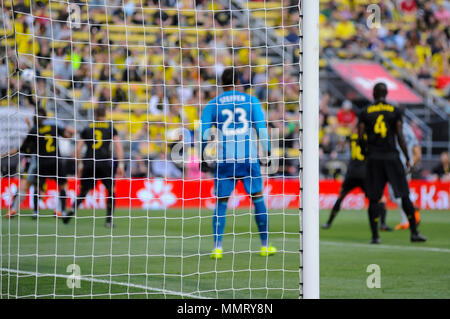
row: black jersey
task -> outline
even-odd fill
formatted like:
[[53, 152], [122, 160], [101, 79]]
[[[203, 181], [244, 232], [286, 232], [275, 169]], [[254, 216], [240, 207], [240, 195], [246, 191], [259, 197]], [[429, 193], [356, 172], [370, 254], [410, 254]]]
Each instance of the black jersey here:
[[383, 102], [379, 102], [366, 108], [360, 115], [360, 122], [365, 124], [365, 129], [367, 136], [367, 157], [377, 159], [394, 159], [399, 155], [396, 145], [396, 126], [398, 121], [402, 121], [402, 115], [400, 110], [394, 106]]
[[37, 153], [37, 141], [36, 130], [31, 129], [24, 140], [20, 148], [20, 153], [32, 155]]
[[358, 134], [355, 133], [350, 136], [350, 140], [351, 158], [349, 163], [347, 172], [346, 176], [353, 178], [360, 178], [364, 179], [365, 173], [365, 157], [362, 153], [361, 147], [359, 143], [359, 139]]
[[84, 141], [87, 146], [86, 152], [84, 156], [85, 159], [112, 159], [111, 143], [114, 137], [118, 135], [117, 130], [113, 126], [112, 122], [104, 121], [106, 122], [94, 122], [89, 124], [82, 132], [80, 137]]
[[36, 154], [40, 156], [42, 161], [46, 158], [56, 158], [58, 155], [58, 137], [64, 136], [65, 129], [55, 124], [42, 124], [44, 125], [35, 126], [31, 129], [23, 143], [20, 150], [25, 153], [32, 154]]

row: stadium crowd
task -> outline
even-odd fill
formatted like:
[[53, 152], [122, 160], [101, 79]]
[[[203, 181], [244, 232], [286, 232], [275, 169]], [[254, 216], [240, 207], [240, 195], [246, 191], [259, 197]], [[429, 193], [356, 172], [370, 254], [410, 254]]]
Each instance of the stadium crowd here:
[[[390, 59], [398, 70], [403, 70], [415, 78], [435, 94], [445, 98], [450, 98], [450, 71], [449, 67], [450, 51], [450, 2], [443, 0], [436, 1], [414, 0], [385, 0], [381, 1], [345, 0], [334, 1], [324, 0], [321, 4], [320, 27], [320, 39], [321, 51], [331, 50], [342, 59], [365, 59], [371, 56], [370, 53], [379, 53]], [[326, 92], [322, 92], [320, 122], [321, 156], [330, 160], [321, 160], [321, 176], [340, 178], [345, 172], [346, 166], [340, 154], [348, 152], [348, 137], [355, 122], [358, 109], [352, 106], [351, 101], [345, 101], [334, 99]], [[371, 4], [376, 4], [380, 11], [380, 23], [377, 28], [370, 28], [367, 22], [376, 22], [373, 18], [374, 11], [367, 8]], [[423, 134], [417, 122], [409, 123], [419, 142], [423, 139]], [[431, 171], [417, 171], [414, 177], [423, 178], [434, 178], [435, 174]], [[394, 75], [398, 74], [397, 70], [390, 69]]]
[[[216, 82], [227, 65], [236, 65], [241, 72], [240, 80], [246, 91], [257, 96], [263, 102], [271, 130], [277, 128], [282, 133], [278, 141], [284, 160], [277, 175], [298, 176], [297, 112], [298, 102], [298, 87], [295, 68], [284, 67], [271, 63], [264, 48], [253, 47], [248, 30], [249, 22], [240, 20], [219, 1], [213, 3], [202, 0], [149, 0], [145, 1], [121, 0], [79, 0], [74, 2], [80, 9], [80, 19], [69, 17], [66, 4], [49, 0], [36, 1], [16, 0], [12, 11], [9, 2], [4, 2], [0, 24], [6, 35], [14, 35], [3, 39], [3, 58], [0, 64], [0, 104], [16, 103], [22, 107], [34, 108], [36, 104], [57, 110], [60, 104], [69, 104], [88, 120], [91, 109], [100, 104], [106, 105], [123, 141], [130, 141], [126, 146], [130, 160], [127, 167], [129, 176], [157, 176], [194, 178], [203, 174], [198, 170], [197, 159], [193, 154], [184, 164], [175, 163], [170, 157], [171, 147], [181, 140], [191, 145], [202, 108], [208, 101], [219, 93]], [[448, 1], [392, 0], [379, 1], [383, 23], [379, 29], [369, 29], [365, 24], [368, 14], [365, 10], [368, 2], [361, 0], [321, 0], [321, 16], [320, 39], [321, 49], [345, 50], [348, 58], [358, 56], [361, 48], [389, 53], [392, 60], [399, 67], [404, 68], [442, 96], [448, 96], [450, 79], [448, 60], [450, 10]], [[345, 163], [340, 155], [349, 155], [348, 138], [356, 122], [356, 115], [351, 102], [333, 99], [328, 92], [321, 92], [320, 147], [322, 162], [321, 174], [325, 178], [340, 178], [345, 171]], [[299, 42], [297, 0], [283, 0], [286, 9], [271, 10], [271, 17], [265, 16], [267, 26], [283, 23], [282, 33], [286, 44], [295, 46]], [[420, 140], [421, 130], [412, 124]], [[256, 4], [251, 8], [264, 8], [264, 4]], [[272, 1], [276, 7], [280, 7], [281, 1]]]
[[[351, 59], [363, 57], [363, 50], [382, 53], [385, 57], [389, 57], [395, 66], [406, 71], [421, 81], [424, 86], [432, 89], [435, 94], [448, 98], [450, 97], [449, 41], [450, 35], [450, 2], [446, 0], [431, 1], [421, 0], [389, 0], [377, 1], [349, 0], [331, 1], [322, 1], [320, 36], [320, 41], [323, 48], [343, 49], [339, 51], [339, 57]], [[380, 11], [380, 21], [377, 28], [373, 28], [368, 25], [376, 22], [373, 9], [368, 9], [368, 4], [376, 4]]]

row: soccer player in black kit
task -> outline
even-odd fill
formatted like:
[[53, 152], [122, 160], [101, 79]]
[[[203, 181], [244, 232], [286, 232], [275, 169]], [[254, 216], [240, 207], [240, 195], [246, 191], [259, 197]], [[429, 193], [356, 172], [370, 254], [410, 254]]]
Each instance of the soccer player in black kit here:
[[[330, 213], [328, 221], [322, 225], [322, 229], [329, 229], [331, 226], [334, 219], [340, 210], [341, 204], [345, 197], [354, 189], [358, 187], [366, 194], [365, 178], [366, 172], [365, 157], [362, 153], [360, 144], [359, 143], [359, 137], [357, 133], [352, 133], [350, 136], [350, 145], [351, 157], [345, 177], [342, 185], [339, 196], [334, 205]], [[385, 231], [391, 231], [392, 229], [385, 224], [386, 212], [385, 204], [383, 202], [379, 204], [382, 209], [380, 212], [381, 221], [380, 230]]]
[[[29, 185], [34, 184], [37, 189], [36, 193], [42, 193], [47, 179], [52, 179], [57, 182], [59, 195], [55, 215], [59, 217], [65, 206], [66, 194], [65, 190], [66, 178], [66, 173], [64, 164], [59, 157], [59, 152], [58, 141], [59, 137], [71, 137], [74, 132], [72, 128], [59, 125], [53, 120], [47, 117], [47, 113], [44, 108], [38, 107], [35, 124], [31, 129], [24, 141], [19, 152], [36, 155], [30, 164], [29, 177]], [[18, 210], [24, 195], [19, 192], [13, 201], [10, 215], [14, 215]], [[35, 193], [34, 200], [34, 210], [33, 217], [38, 217], [38, 198]], [[22, 191], [27, 188], [26, 185]], [[10, 153], [17, 152], [17, 150]]]
[[[121, 178], [124, 174], [123, 159], [123, 149], [118, 134], [111, 121], [106, 121], [106, 110], [104, 106], [100, 106], [95, 109], [95, 120], [86, 127], [82, 132], [80, 136], [81, 140], [78, 140], [76, 154], [78, 161], [78, 168], [80, 180], [80, 192], [70, 211], [62, 217], [63, 222], [67, 224], [90, 190], [94, 188], [97, 180], [101, 181], [108, 191], [107, 204], [107, 213], [105, 227], [113, 227], [112, 219], [114, 200], [114, 185], [113, 178], [117, 169], [116, 176]], [[113, 159], [112, 145], [116, 151], [117, 157], [119, 163], [116, 170]], [[82, 159], [79, 158], [84, 144], [86, 145], [86, 151]]]
[[[388, 92], [386, 84], [380, 82], [375, 85], [373, 91], [374, 104], [367, 107], [360, 115], [358, 127], [358, 132], [360, 144], [367, 158], [366, 177], [366, 193], [369, 200], [369, 219], [372, 236], [371, 243], [376, 244], [381, 242], [378, 232], [378, 224], [380, 213], [382, 209], [380, 202], [386, 183], [389, 182], [393, 189], [396, 197], [400, 197], [402, 201], [402, 207], [406, 214], [409, 220], [412, 242], [425, 242], [426, 238], [417, 231], [417, 226], [415, 218], [415, 209], [409, 197], [409, 188], [405, 171], [396, 148], [396, 139], [406, 159], [406, 168], [410, 169], [410, 161], [402, 129], [403, 124], [401, 111], [394, 106], [387, 103], [386, 99]], [[366, 133], [367, 141], [363, 138]]]

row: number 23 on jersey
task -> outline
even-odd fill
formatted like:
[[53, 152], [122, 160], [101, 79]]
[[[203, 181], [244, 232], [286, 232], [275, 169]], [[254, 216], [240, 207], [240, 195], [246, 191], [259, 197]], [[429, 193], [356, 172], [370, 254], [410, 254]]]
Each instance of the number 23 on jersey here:
[[237, 122], [234, 124], [241, 123], [243, 127], [237, 128], [230, 128], [231, 125], [235, 118], [235, 115], [231, 110], [227, 109], [222, 110], [222, 115], [223, 115], [227, 117], [223, 125], [223, 134], [226, 136], [241, 134], [246, 134], [249, 128], [249, 123], [247, 119], [247, 112], [242, 108], [236, 108], [234, 112], [238, 115]]

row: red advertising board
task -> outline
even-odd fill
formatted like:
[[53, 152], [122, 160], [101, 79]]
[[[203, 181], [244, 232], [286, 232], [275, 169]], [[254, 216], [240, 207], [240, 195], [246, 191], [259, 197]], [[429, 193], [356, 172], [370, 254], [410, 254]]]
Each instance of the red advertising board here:
[[[203, 207], [213, 209], [215, 201], [213, 192], [214, 184], [213, 180], [183, 180], [147, 179], [124, 179], [116, 181], [116, 207], [121, 208], [131, 207], [144, 209], [189, 208]], [[449, 210], [449, 195], [450, 183], [417, 181], [410, 181], [411, 198], [416, 206], [423, 209]], [[299, 181], [295, 179], [269, 179], [264, 182], [264, 192], [269, 209], [294, 208], [299, 208]], [[319, 196], [321, 209], [331, 209], [338, 195], [342, 182], [331, 180], [320, 181], [320, 192]], [[83, 208], [105, 208], [107, 193], [103, 185], [99, 182], [94, 192], [90, 192], [83, 204]], [[17, 179], [2, 178], [0, 182], [1, 198], [0, 204], [3, 209], [11, 204], [12, 197], [17, 191]], [[360, 189], [356, 189], [345, 198], [342, 204], [342, 209], [363, 209], [367, 207], [367, 201]], [[238, 184], [229, 201], [229, 207], [237, 207], [242, 208], [249, 207], [250, 201], [241, 183]], [[56, 186], [53, 181], [49, 181], [47, 186], [46, 195], [40, 200], [40, 208], [45, 209], [54, 209], [56, 205]], [[72, 178], [69, 182], [68, 192], [69, 202], [73, 201], [76, 196], [75, 188], [78, 184]], [[23, 208], [29, 207], [33, 204], [29, 195], [22, 205]], [[395, 204], [388, 200], [388, 208], [394, 208]]]
[[345, 62], [339, 61], [332, 64], [333, 69], [347, 82], [370, 101], [372, 100], [372, 90], [375, 84], [379, 82], [384, 82], [388, 87], [389, 92], [387, 99], [388, 101], [402, 104], [421, 104], [423, 99], [419, 96], [403, 83], [395, 78], [385, 69], [379, 64], [375, 62], [365, 62], [351, 61]]

